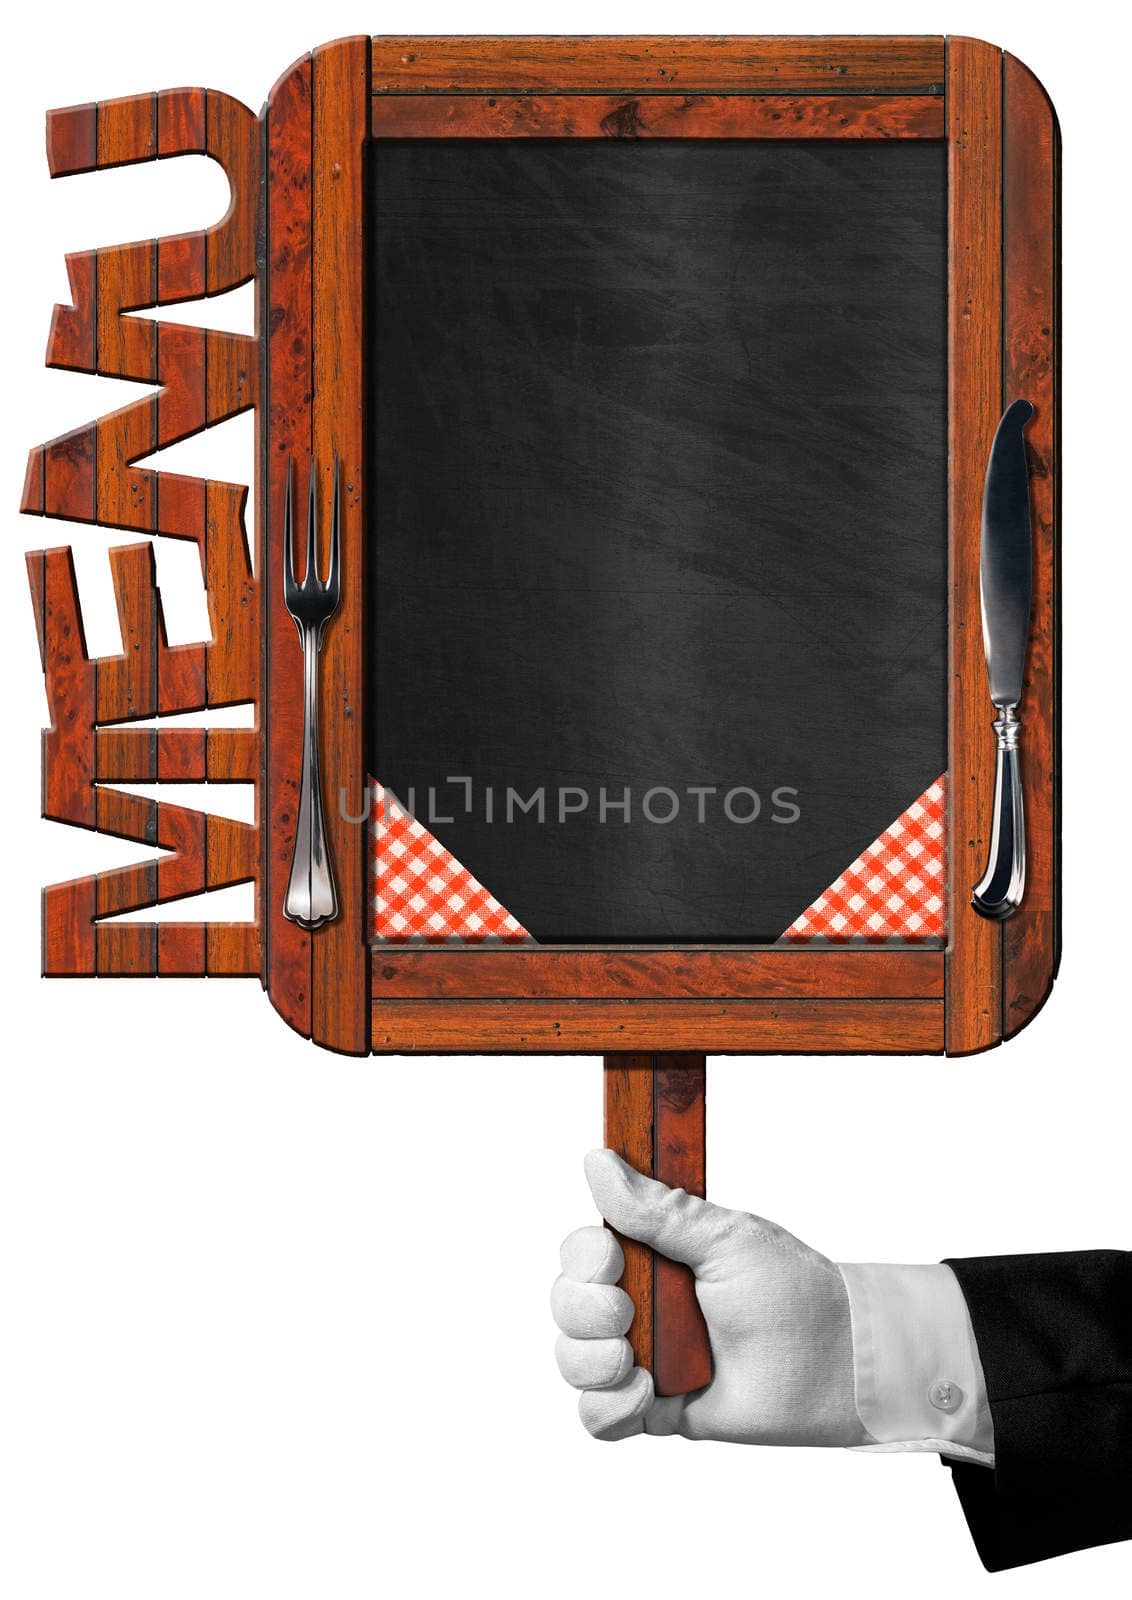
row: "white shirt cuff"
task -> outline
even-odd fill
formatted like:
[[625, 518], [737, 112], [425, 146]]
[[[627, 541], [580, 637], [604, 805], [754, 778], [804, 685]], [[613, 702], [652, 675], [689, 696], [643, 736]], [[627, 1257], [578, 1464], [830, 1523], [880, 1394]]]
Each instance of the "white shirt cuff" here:
[[947, 1265], [904, 1265], [844, 1264], [839, 1266], [849, 1296], [854, 1354], [856, 1406], [861, 1422], [873, 1442], [855, 1448], [875, 1452], [935, 1452], [993, 1467], [994, 1463], [993, 1428], [980, 1359], [966, 1303], [954, 1273]]

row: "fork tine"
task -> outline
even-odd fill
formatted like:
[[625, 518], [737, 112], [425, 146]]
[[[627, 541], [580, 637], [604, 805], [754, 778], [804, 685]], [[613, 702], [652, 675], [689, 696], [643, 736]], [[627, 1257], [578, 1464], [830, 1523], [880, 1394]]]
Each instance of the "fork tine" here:
[[331, 540], [329, 570], [326, 589], [329, 596], [336, 605], [339, 592], [340, 524], [340, 466], [338, 454], [335, 450], [334, 459]]
[[306, 564], [304, 576], [304, 587], [311, 588], [318, 582], [318, 569], [316, 552], [318, 515], [317, 496], [317, 478], [315, 461], [312, 453], [310, 463], [309, 478]]
[[293, 557], [293, 516], [292, 493], [293, 464], [290, 453], [287, 458], [283, 536], [284, 564], [284, 583], [285, 595], [288, 599], [295, 585]]

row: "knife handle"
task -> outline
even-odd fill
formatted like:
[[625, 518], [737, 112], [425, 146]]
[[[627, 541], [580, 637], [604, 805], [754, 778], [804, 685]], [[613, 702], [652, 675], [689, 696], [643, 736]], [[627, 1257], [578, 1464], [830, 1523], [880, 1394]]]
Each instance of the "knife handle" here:
[[1013, 706], [1001, 707], [993, 725], [996, 738], [996, 765], [992, 833], [988, 863], [983, 876], [973, 891], [972, 906], [981, 916], [1002, 921], [1017, 910], [1024, 896], [1026, 873], [1024, 814], [1019, 759], [1019, 741], [1021, 726]]

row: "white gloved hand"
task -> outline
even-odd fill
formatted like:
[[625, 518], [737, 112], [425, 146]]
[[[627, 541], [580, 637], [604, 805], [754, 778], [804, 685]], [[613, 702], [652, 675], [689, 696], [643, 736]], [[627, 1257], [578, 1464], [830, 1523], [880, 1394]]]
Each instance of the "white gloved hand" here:
[[570, 1384], [583, 1391], [578, 1409], [588, 1431], [603, 1440], [622, 1439], [641, 1432], [759, 1444], [851, 1446], [868, 1441], [854, 1404], [854, 1358], [848, 1294], [837, 1266], [770, 1221], [723, 1208], [638, 1174], [611, 1151], [598, 1149], [585, 1158], [586, 1175], [599, 1212], [619, 1231], [692, 1268], [709, 1333], [713, 1364], [712, 1383], [690, 1396], [656, 1398], [650, 1373], [635, 1367], [626, 1334], [635, 1310], [628, 1295], [615, 1284], [624, 1267], [621, 1247], [607, 1228], [581, 1227], [563, 1241], [560, 1274], [553, 1288], [552, 1313], [561, 1332], [556, 1348], [559, 1370]]

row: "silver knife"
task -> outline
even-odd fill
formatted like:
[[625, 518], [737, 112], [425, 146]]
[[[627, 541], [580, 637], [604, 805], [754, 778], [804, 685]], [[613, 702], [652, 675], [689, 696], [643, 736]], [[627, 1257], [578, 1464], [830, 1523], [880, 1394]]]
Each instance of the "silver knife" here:
[[995, 707], [996, 767], [991, 844], [986, 870], [973, 892], [972, 905], [983, 916], [997, 920], [1007, 918], [1019, 907], [1025, 891], [1026, 863], [1023, 799], [1019, 767], [1020, 724], [1016, 710], [1021, 699], [1030, 620], [1032, 581], [1032, 550], [1028, 474], [1023, 430], [1035, 411], [1031, 402], [1020, 398], [1010, 405], [1001, 418], [992, 444], [985, 482], [982, 516], [980, 580], [983, 635], [991, 702]]

